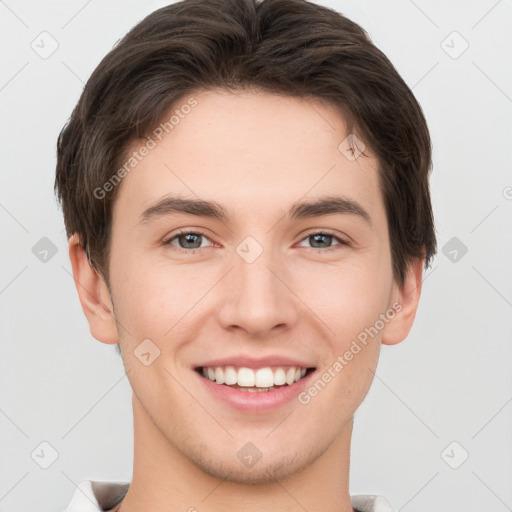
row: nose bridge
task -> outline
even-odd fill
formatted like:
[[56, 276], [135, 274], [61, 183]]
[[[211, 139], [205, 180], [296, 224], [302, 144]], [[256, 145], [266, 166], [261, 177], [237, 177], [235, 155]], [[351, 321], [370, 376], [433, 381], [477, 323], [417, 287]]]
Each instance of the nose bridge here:
[[262, 246], [254, 237], [248, 237], [236, 247], [236, 252], [233, 256], [233, 269], [226, 284], [226, 291], [221, 312], [221, 320], [225, 327], [238, 326], [249, 332], [254, 333], [267, 331], [278, 325], [291, 325], [297, 319], [296, 305], [293, 299], [293, 295], [284, 283], [287, 281], [282, 261], [279, 260], [278, 252]]

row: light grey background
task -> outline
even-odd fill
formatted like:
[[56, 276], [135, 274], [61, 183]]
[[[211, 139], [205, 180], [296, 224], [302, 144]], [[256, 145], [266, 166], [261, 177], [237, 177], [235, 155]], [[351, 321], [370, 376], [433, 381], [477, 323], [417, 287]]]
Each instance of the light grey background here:
[[[512, 0], [451, 1], [397, 0], [334, 1], [317, 2], [333, 7], [362, 25], [397, 68], [424, 107], [434, 144], [434, 169], [431, 183], [440, 251], [426, 277], [417, 320], [408, 340], [396, 346], [384, 347], [372, 389], [356, 415], [351, 468], [350, 493], [383, 494], [398, 511], [512, 511], [512, 171]], [[0, 76], [1, 162], [0, 212], [2, 259], [0, 270], [1, 343], [0, 348], [0, 512], [64, 510], [79, 482], [85, 479], [130, 481], [132, 466], [131, 391], [119, 357], [112, 346], [103, 345], [91, 336], [72, 281], [62, 217], [53, 195], [56, 139], [91, 72], [119, 38], [151, 11], [167, 3], [159, 1], [90, 1], [47, 2], [0, 0], [1, 72]], [[51, 240], [58, 252], [43, 263], [39, 245], [33, 248], [44, 236]], [[51, 449], [41, 442], [50, 443], [59, 456], [47, 470], [39, 466], [51, 462]], [[59, 44], [55, 52], [46, 58], [39, 56], [54, 44], [44, 30]], [[464, 256], [459, 244], [468, 247]]]

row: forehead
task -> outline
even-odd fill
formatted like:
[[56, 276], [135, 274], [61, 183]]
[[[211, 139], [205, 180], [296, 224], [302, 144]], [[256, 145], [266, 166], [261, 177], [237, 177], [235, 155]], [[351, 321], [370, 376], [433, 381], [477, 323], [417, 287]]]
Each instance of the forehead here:
[[[175, 104], [158, 130], [149, 135], [153, 142], [148, 145], [147, 141], [135, 143], [128, 156], [137, 153], [137, 162], [122, 180], [120, 192], [114, 208], [114, 217], [123, 209], [123, 215], [138, 216], [148, 205], [169, 193], [176, 193], [190, 198], [212, 199], [228, 206], [231, 214], [236, 210], [246, 215], [267, 215], [300, 199], [337, 193], [349, 196], [373, 210], [383, 206], [378, 183], [377, 161], [367, 146], [364, 154], [356, 158], [347, 153], [347, 128], [341, 114], [333, 107], [319, 100], [288, 97], [261, 92], [198, 91]], [[144, 145], [152, 147], [141, 157], [140, 150]]]

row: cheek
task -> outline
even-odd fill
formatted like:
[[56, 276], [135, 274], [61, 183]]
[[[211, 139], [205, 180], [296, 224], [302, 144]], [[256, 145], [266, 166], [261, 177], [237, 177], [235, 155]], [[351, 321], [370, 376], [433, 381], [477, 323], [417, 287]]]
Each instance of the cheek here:
[[[354, 411], [363, 400], [370, 387], [379, 356], [381, 343], [381, 330], [375, 328], [376, 323], [387, 308], [386, 294], [383, 284], [375, 281], [383, 278], [377, 273], [359, 272], [353, 267], [349, 273], [339, 271], [336, 275], [331, 272], [328, 293], [317, 291], [309, 296], [311, 308], [329, 329], [325, 329], [326, 342], [321, 371], [311, 390], [311, 397], [316, 394], [324, 397], [315, 402], [319, 415], [331, 415], [341, 422], [346, 420], [344, 415], [346, 411]], [[338, 413], [333, 415], [333, 403]]]
[[301, 272], [302, 277], [299, 281], [295, 281], [295, 289], [298, 295], [304, 302], [330, 330], [329, 336], [341, 350], [348, 342], [366, 328], [374, 324], [380, 314], [385, 312], [388, 307], [388, 301], [392, 281], [387, 269], [381, 269], [379, 264], [362, 259], [354, 260], [343, 264], [331, 265], [317, 264], [306, 272]]
[[[111, 280], [116, 308], [116, 318], [125, 326], [124, 338], [127, 334], [136, 341], [141, 338], [161, 337], [173, 324], [173, 320], [181, 310], [180, 303], [183, 299], [183, 284], [179, 279], [179, 271], [165, 271], [153, 265], [148, 265], [144, 258], [129, 257], [117, 259], [118, 264], [112, 267]], [[113, 251], [112, 262], [116, 261]]]
[[164, 260], [156, 261], [149, 258], [139, 258], [129, 262], [125, 261], [125, 273], [117, 275], [115, 286], [116, 296], [120, 298], [116, 313], [118, 319], [126, 329], [122, 336], [131, 340], [129, 344], [136, 344], [147, 337], [157, 343], [162, 351], [171, 349], [176, 352], [201, 325], [200, 319], [211, 305], [205, 296], [213, 288], [222, 274], [222, 270], [191, 265], [178, 265]]
[[133, 334], [135, 335], [158, 339], [163, 338], [184, 313], [183, 304], [188, 302], [184, 294], [180, 292], [180, 283], [168, 277], [159, 279], [146, 274], [143, 279], [128, 285], [125, 291], [124, 310], [120, 312], [127, 322], [131, 325]]

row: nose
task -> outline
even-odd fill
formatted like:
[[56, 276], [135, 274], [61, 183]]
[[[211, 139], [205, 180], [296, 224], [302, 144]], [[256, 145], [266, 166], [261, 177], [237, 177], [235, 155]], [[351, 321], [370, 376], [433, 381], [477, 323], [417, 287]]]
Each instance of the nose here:
[[253, 261], [247, 260], [235, 253], [233, 259], [233, 267], [223, 284], [222, 292], [221, 305], [218, 311], [218, 318], [224, 329], [233, 330], [240, 329], [254, 337], [268, 337], [274, 334], [273, 331], [289, 329], [298, 321], [300, 313], [299, 309], [301, 304], [290, 285], [291, 277], [283, 261], [269, 250], [265, 250]]

